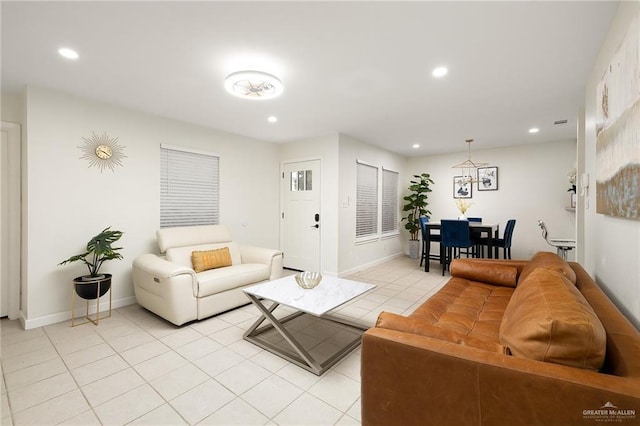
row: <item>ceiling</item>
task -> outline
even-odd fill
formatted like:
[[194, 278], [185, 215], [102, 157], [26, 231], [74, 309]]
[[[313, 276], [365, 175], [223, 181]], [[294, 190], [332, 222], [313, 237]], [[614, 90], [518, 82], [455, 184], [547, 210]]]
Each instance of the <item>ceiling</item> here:
[[[618, 4], [614, 2], [339, 2], [152, 2], [2, 2], [2, 91], [18, 92], [27, 84], [51, 88], [265, 141], [285, 142], [340, 132], [406, 156], [424, 155], [466, 150], [465, 138], [475, 138], [474, 149], [576, 138], [576, 117], [583, 102], [585, 84]], [[242, 69], [259, 69], [280, 77], [285, 91], [276, 99], [255, 101], [235, 98], [223, 90], [226, 75]], [[63, 46], [75, 49], [81, 57], [73, 62], [56, 53]], [[440, 65], [448, 66], [449, 74], [440, 80], [431, 76], [432, 69]], [[278, 123], [266, 122], [270, 115], [278, 116]], [[527, 133], [532, 126], [541, 129], [536, 135]], [[554, 125], [554, 121], [567, 119], [567, 125]]]

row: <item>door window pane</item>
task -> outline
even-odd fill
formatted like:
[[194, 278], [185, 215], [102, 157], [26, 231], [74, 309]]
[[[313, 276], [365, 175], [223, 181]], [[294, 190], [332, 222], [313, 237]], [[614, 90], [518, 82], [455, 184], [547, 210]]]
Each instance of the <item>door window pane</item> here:
[[290, 173], [290, 191], [312, 191], [312, 170], [303, 170], [301, 171], [294, 171]]

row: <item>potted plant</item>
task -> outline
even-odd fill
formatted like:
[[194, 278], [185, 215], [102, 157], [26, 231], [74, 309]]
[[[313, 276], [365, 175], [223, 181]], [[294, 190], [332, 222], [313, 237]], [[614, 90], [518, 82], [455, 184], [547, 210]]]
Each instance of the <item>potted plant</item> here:
[[432, 214], [427, 208], [428, 202], [428, 193], [431, 192], [430, 185], [434, 183], [430, 178], [430, 174], [426, 173], [420, 175], [413, 175], [414, 179], [410, 181], [410, 185], [408, 188], [411, 193], [403, 198], [406, 202], [403, 208], [403, 212], [409, 212], [406, 216], [402, 218], [402, 222], [406, 220], [404, 227], [409, 231], [410, 235], [409, 247], [410, 257], [414, 259], [418, 259], [419, 245], [419, 233], [421, 229], [419, 220], [421, 216]]
[[123, 247], [112, 247], [112, 244], [119, 240], [123, 234], [121, 231], [112, 231], [111, 227], [107, 227], [88, 242], [84, 253], [72, 256], [68, 259], [61, 262], [59, 266], [78, 261], [84, 262], [90, 274], [74, 278], [75, 288], [76, 293], [82, 298], [89, 300], [98, 298], [105, 294], [110, 288], [112, 275], [107, 273], [101, 274], [100, 269], [103, 263], [108, 260], [121, 259], [124, 257], [118, 252]]

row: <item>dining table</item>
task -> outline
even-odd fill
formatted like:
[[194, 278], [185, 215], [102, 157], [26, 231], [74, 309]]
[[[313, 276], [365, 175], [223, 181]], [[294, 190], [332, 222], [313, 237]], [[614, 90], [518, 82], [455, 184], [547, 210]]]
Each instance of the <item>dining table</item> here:
[[[487, 237], [488, 258], [493, 258], [493, 238], [498, 238], [499, 234], [499, 224], [478, 222], [469, 221], [469, 225], [470, 231], [474, 231]], [[428, 251], [430, 247], [432, 231], [440, 231], [441, 225], [440, 221], [426, 222], [426, 233], [425, 238], [427, 250]], [[440, 262], [443, 263], [444, 249], [442, 243], [440, 243]], [[429, 272], [429, 266], [428, 255], [425, 264], [425, 272]]]

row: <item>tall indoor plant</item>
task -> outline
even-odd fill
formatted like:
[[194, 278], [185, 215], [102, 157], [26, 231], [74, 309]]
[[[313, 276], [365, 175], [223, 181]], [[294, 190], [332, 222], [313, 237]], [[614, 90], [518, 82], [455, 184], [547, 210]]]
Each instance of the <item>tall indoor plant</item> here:
[[112, 244], [119, 240], [124, 233], [112, 230], [108, 227], [92, 238], [91, 238], [87, 244], [85, 252], [70, 257], [59, 264], [60, 265], [81, 261], [87, 266], [89, 274], [77, 277], [74, 280], [76, 293], [81, 297], [85, 299], [94, 299], [101, 296], [107, 292], [111, 285], [111, 274], [101, 274], [100, 269], [104, 262], [108, 260], [122, 259], [123, 257], [119, 252], [123, 247], [112, 247]]
[[430, 174], [426, 173], [418, 175], [413, 175], [414, 179], [410, 181], [410, 186], [408, 187], [410, 194], [402, 198], [407, 202], [403, 207], [403, 212], [409, 212], [401, 219], [406, 222], [404, 226], [410, 233], [409, 249], [411, 258], [418, 258], [419, 244], [420, 221], [419, 223], [420, 216], [432, 214], [427, 208], [428, 204], [428, 193], [431, 192], [430, 185], [434, 183], [430, 178]]

